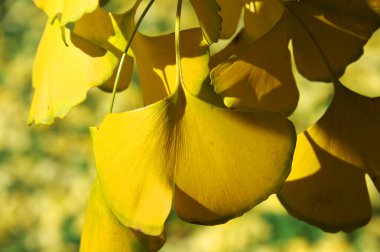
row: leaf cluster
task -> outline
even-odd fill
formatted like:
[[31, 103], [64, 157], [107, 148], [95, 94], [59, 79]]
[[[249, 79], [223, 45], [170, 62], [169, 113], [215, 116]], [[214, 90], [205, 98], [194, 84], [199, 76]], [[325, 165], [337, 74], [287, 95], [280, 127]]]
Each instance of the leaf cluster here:
[[[379, 98], [361, 95], [346, 87], [340, 79], [348, 66], [361, 57], [364, 46], [380, 25], [379, 0], [356, 0], [348, 1], [307, 0], [293, 1], [269, 0], [189, 0], [200, 24], [196, 28], [180, 30], [182, 0], [177, 1], [177, 12], [175, 33], [156, 36], [139, 33], [138, 28], [152, 4], [160, 4], [158, 0], [150, 0], [136, 21], [136, 14], [143, 5], [141, 0], [130, 0], [126, 11], [118, 14], [106, 11], [104, 7], [113, 1], [35, 0], [36, 5], [47, 13], [48, 20], [36, 55], [33, 72], [34, 94], [28, 121], [37, 124], [52, 124], [56, 118], [64, 118], [73, 107], [84, 100], [89, 89], [96, 87], [113, 94], [109, 112], [100, 127], [91, 127], [98, 176], [89, 203], [81, 244], [81, 251], [131, 251], [158, 250], [165, 241], [165, 222], [173, 206], [178, 216], [186, 222], [208, 225], [220, 224], [241, 215], [275, 193], [289, 213], [328, 232], [350, 231], [366, 224], [371, 216], [371, 207], [364, 178], [367, 173], [380, 191], [380, 158], [375, 147], [380, 138]], [[334, 87], [333, 99], [325, 114], [311, 127], [297, 136], [294, 126], [288, 118], [298, 106], [299, 92], [293, 72], [298, 72], [311, 82], [332, 82]], [[135, 64], [139, 75], [144, 106], [139, 109], [112, 114], [116, 92], [128, 89]], [[217, 53], [210, 55], [210, 46], [224, 39], [229, 39], [229, 43]]]

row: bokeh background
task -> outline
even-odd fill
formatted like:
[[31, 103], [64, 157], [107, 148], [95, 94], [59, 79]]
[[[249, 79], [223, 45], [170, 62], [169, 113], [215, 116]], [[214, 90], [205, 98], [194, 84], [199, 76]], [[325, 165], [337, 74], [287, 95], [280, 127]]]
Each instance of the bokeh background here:
[[[95, 167], [88, 127], [100, 124], [108, 109], [111, 96], [96, 89], [90, 91], [87, 101], [75, 108], [65, 120], [58, 120], [53, 126], [27, 126], [26, 120], [33, 91], [31, 84], [31, 75], [34, 55], [47, 18], [42, 11], [36, 8], [31, 0], [0, 0], [0, 252], [42, 251], [47, 252], [78, 251], [85, 208], [91, 187], [95, 177]], [[161, 251], [172, 252], [233, 252], [322, 251], [346, 252], [355, 251], [371, 252], [380, 251], [380, 198], [369, 183], [373, 206], [373, 218], [367, 226], [348, 234], [343, 233], [329, 234], [289, 216], [274, 196], [242, 217], [216, 227], [205, 227], [182, 223], [173, 213], [168, 222], [168, 241]], [[331, 99], [331, 86], [326, 84], [310, 84], [298, 76], [298, 80], [302, 94], [300, 103], [301, 107], [293, 118], [300, 129], [305, 128], [318, 118]], [[379, 58], [380, 52], [380, 38], [378, 34], [366, 48], [366, 57], [359, 68], [352, 70], [360, 80], [373, 86], [379, 84], [380, 68]], [[149, 18], [143, 24], [142, 30], [147, 33], [157, 33], [171, 30], [172, 22], [168, 17], [174, 17], [174, 0], [158, 0], [160, 7], [155, 7], [150, 11]], [[131, 88], [117, 95], [117, 110], [124, 110], [142, 106], [137, 76], [134, 76]], [[190, 13], [185, 22], [185, 26], [190, 25], [194, 18]], [[115, 5], [108, 8], [120, 8]]]

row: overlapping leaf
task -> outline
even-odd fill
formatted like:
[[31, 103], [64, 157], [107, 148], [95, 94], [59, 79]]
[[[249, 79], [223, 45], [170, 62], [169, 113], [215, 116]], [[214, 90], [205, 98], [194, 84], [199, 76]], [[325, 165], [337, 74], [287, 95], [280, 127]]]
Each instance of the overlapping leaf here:
[[[217, 224], [240, 215], [265, 199], [271, 194], [278, 190], [288, 173], [294, 144], [294, 127], [283, 115], [274, 113], [258, 113], [235, 111], [219, 107], [201, 100], [193, 95], [194, 87], [202, 87], [203, 80], [187, 77], [197, 65], [191, 61], [203, 61], [205, 50], [201, 48], [192, 52], [187, 52], [192, 58], [182, 57], [183, 71], [184, 80], [197, 81], [193, 83], [179, 83], [171, 89], [172, 93], [163, 99], [164, 91], [154, 97], [154, 93], [144, 92], [150, 94], [149, 106], [140, 109], [117, 114], [108, 115], [99, 129], [92, 129], [94, 149], [99, 177], [107, 201], [112, 210], [124, 224], [152, 235], [160, 234], [172, 204], [172, 198], [174, 192], [174, 204], [178, 215], [186, 221], [205, 224]], [[159, 86], [165, 91], [165, 76], [170, 78], [171, 74], [162, 74], [152, 82], [142, 82], [143, 90]], [[200, 33], [193, 30], [187, 42], [200, 46], [204, 45]], [[157, 51], [161, 50], [162, 36], [149, 46], [158, 46]], [[154, 68], [156, 72], [168, 69], [172, 59], [168, 58], [169, 65], [163, 64], [162, 68]], [[151, 60], [152, 58], [147, 55], [139, 59]], [[146, 64], [138, 61], [139, 67]], [[207, 69], [208, 60], [204, 64]], [[141, 40], [148, 38], [141, 36]]]
[[[299, 93], [292, 73], [290, 55], [288, 48], [288, 44], [290, 39], [288, 28], [285, 23], [281, 22], [273, 28], [270, 32], [253, 42], [244, 29], [235, 40], [225, 50], [214, 56], [214, 60], [213, 64], [218, 61], [222, 61], [211, 73], [212, 83], [216, 92], [222, 95], [225, 103], [228, 107], [247, 108], [279, 112], [290, 113], [294, 110], [297, 105]], [[223, 62], [222, 59], [233, 53], [232, 57]]]
[[244, 19], [245, 27], [246, 31], [251, 38], [255, 39], [259, 38], [265, 34], [275, 26], [282, 16], [284, 8], [280, 1], [276, 0], [244, 0]]
[[379, 98], [370, 98], [362, 96], [351, 91], [341, 85], [336, 85], [334, 99], [329, 109], [326, 113], [318, 122], [314, 127], [309, 130], [310, 134], [315, 138], [315, 142], [320, 146], [327, 149], [331, 154], [346, 162], [361, 168], [371, 176], [375, 184], [379, 190], [380, 162], [380, 158], [375, 147], [380, 139], [378, 131], [380, 124], [380, 116], [379, 118], [380, 105]]
[[216, 0], [216, 1], [221, 8], [220, 13], [221, 18], [222, 16], [222, 24], [220, 34], [220, 38], [225, 39], [230, 38], [235, 32], [237, 28], [242, 10], [243, 6], [243, 0], [233, 0], [235, 1], [227, 0]]
[[217, 42], [219, 37], [219, 33], [221, 29], [222, 18], [220, 17], [218, 13], [220, 9], [218, 5], [216, 0], [190, 0], [193, 7], [197, 16], [205, 38], [209, 44]]
[[[115, 75], [115, 69], [126, 43], [125, 37], [132, 26], [130, 21], [133, 17], [134, 9], [120, 17], [109, 14], [99, 8], [76, 22], [73, 31], [63, 28], [66, 38], [63, 42], [59, 20], [55, 20], [51, 25], [48, 21], [36, 55], [33, 71], [33, 84], [35, 91], [28, 119], [29, 123], [44, 124], [52, 124], [56, 117], [62, 118], [68, 114], [71, 108], [84, 100], [88, 90], [92, 87], [101, 85], [105, 83], [104, 89], [111, 89], [113, 85], [112, 81]], [[122, 70], [123, 88], [127, 86], [131, 77], [132, 59], [127, 57], [128, 65]]]
[[230, 38], [235, 33], [242, 10], [244, 10], [244, 22], [246, 30], [250, 37], [254, 39], [257, 39], [266, 33], [278, 22], [282, 15], [284, 9], [281, 3], [277, 0], [238, 0], [234, 1], [228, 0], [217, 0], [217, 1], [221, 8], [220, 14], [223, 20], [222, 25], [222, 30], [220, 36], [222, 38]]
[[84, 14], [93, 12], [98, 6], [100, 0], [88, 0], [84, 1], [68, 0], [33, 0], [38, 7], [45, 11], [49, 18], [51, 20], [57, 17], [60, 17], [61, 26], [64, 26], [70, 22], [74, 22], [81, 18]]
[[[314, 81], [332, 81], [331, 75], [325, 61], [326, 59], [331, 66], [333, 73], [338, 77], [342, 75], [346, 66], [359, 58], [363, 52], [362, 48], [372, 34], [380, 26], [380, 16], [376, 14], [367, 1], [359, 0], [348, 1], [342, 0], [335, 1], [321, 0], [310, 0], [308, 1], [289, 1], [285, 3], [286, 4], [293, 31], [292, 36], [293, 47], [296, 64], [299, 72], [307, 78]], [[379, 0], [375, 0], [371, 2], [378, 4]]]
[[[177, 84], [175, 81], [176, 72], [173, 34], [165, 35], [157, 37], [150, 37], [137, 32], [132, 48], [135, 53], [139, 76], [142, 83], [142, 89], [144, 104], [148, 105], [165, 98], [177, 88]], [[181, 31], [182, 40], [187, 42], [179, 44], [183, 56], [181, 60], [183, 66], [182, 70], [183, 74], [183, 79], [189, 92], [205, 100], [211, 100], [216, 104], [219, 99], [212, 94], [211, 85], [201, 85], [208, 80], [209, 71], [208, 67], [209, 59], [208, 47], [202, 36], [202, 33], [199, 28]], [[148, 85], [145, 83], [160, 83], [153, 85]]]
[[29, 114], [28, 123], [49, 124], [53, 123], [55, 117], [62, 118], [67, 115], [71, 108], [84, 100], [88, 89], [106, 82], [111, 77], [118, 60], [112, 53], [94, 45], [70, 32], [67, 28], [63, 28], [67, 39], [66, 44], [62, 39], [59, 21], [55, 20], [53, 24], [47, 23], [36, 56], [33, 69], [33, 86], [35, 90]]
[[368, 173], [379, 191], [380, 189], [379, 179], [380, 171], [380, 160], [376, 146], [380, 140], [378, 129], [380, 125], [379, 108], [379, 100], [364, 97], [352, 92], [340, 84], [335, 86], [335, 93], [333, 101], [326, 113], [315, 125], [300, 136], [297, 145], [291, 174], [288, 180], [284, 185], [279, 194], [282, 201], [289, 211], [297, 217], [312, 223], [325, 230], [334, 232], [340, 230], [349, 231], [365, 224], [371, 216], [371, 210], [363, 174]]
[[153, 237], [145, 235], [128, 227], [123, 226], [109, 208], [106, 203], [98, 180], [96, 180], [89, 200], [86, 216], [82, 232], [80, 250], [82, 252], [114, 251], [137, 252], [158, 251], [163, 245], [165, 241], [164, 235]]
[[309, 133], [304, 133], [298, 136], [297, 141], [296, 149], [293, 161], [291, 173], [278, 194], [279, 199], [291, 214], [300, 219], [317, 226], [325, 231], [331, 232], [344, 231], [349, 232], [366, 224], [371, 219], [371, 206], [365, 180], [364, 171], [332, 155], [328, 151], [324, 149], [325, 146], [319, 147]]

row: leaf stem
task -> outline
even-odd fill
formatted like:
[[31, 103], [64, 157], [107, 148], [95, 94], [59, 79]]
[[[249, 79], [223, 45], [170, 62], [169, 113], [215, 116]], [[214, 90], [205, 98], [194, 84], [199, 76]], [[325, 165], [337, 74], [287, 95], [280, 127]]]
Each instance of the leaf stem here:
[[176, 65], [176, 83], [178, 87], [182, 81], [182, 68], [181, 64], [180, 45], [180, 23], [182, 7], [182, 0], [178, 0], [177, 7], [176, 17], [175, 26], [175, 45]]
[[127, 44], [124, 50], [118, 65], [117, 72], [113, 88], [112, 97], [109, 113], [112, 113], [116, 95], [117, 88], [119, 84], [121, 76], [121, 72], [125, 63], [128, 51], [130, 47], [134, 37], [142, 21], [151, 7], [155, 0], [150, 0], [150, 1], [147, 5], [143, 11], [143, 12], [139, 18], [132, 32], [131, 36], [127, 42]]

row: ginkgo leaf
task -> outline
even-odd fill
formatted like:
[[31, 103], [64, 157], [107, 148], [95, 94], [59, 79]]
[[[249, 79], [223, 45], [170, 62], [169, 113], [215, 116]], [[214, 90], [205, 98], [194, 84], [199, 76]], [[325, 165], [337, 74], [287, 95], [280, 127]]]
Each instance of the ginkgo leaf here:
[[174, 173], [174, 181], [177, 188], [183, 193], [213, 214], [213, 216], [204, 216], [193, 211], [189, 206], [192, 202], [187, 198], [175, 197], [174, 204], [178, 216], [189, 222], [205, 224], [215, 224], [224, 222], [232, 218], [239, 216], [267, 198], [271, 194], [277, 191], [288, 174], [291, 161], [295, 138], [293, 125], [281, 115], [276, 113], [257, 113], [237, 111], [217, 107], [198, 99], [185, 91], [186, 99], [186, 105], [181, 120], [178, 124], [176, 146], [176, 161]]
[[217, 107], [202, 101], [187, 92], [181, 93], [181, 89], [175, 95], [138, 110], [108, 115], [99, 129], [93, 129], [94, 152], [96, 158], [98, 173], [107, 202], [123, 224], [142, 231], [147, 234], [154, 235], [160, 234], [171, 207], [173, 182], [185, 193], [215, 214], [217, 219], [207, 219], [203, 216], [197, 216], [189, 209], [183, 206], [187, 201], [179, 201], [176, 205], [180, 217], [188, 221], [206, 224], [220, 223], [242, 214], [278, 190], [288, 174], [294, 145], [294, 126], [281, 114], [244, 112], [234, 111]]
[[[174, 34], [151, 37], [137, 33], [134, 41], [132, 44], [132, 48], [136, 57], [139, 75], [142, 85], [142, 92], [145, 105], [151, 104], [166, 97], [176, 89], [177, 83], [175, 83], [176, 70], [175, 61], [174, 38]], [[200, 28], [189, 29], [181, 32], [181, 39], [186, 42], [180, 44], [180, 49], [183, 53], [181, 59], [183, 76], [184, 82], [189, 92], [205, 100], [212, 100], [217, 103], [216, 98], [212, 94], [211, 86], [201, 85], [208, 79], [209, 73], [209, 55], [207, 43], [204, 40]], [[151, 83], [158, 83], [152, 86]]]
[[282, 16], [284, 8], [282, 4], [277, 0], [244, 0], [244, 19], [245, 27], [246, 31], [251, 38], [257, 39], [267, 33], [271, 29], [275, 26]]
[[339, 83], [335, 88], [335, 92], [333, 100], [330, 106], [322, 118], [308, 131], [318, 146], [324, 149], [336, 157], [348, 163], [361, 168], [370, 175], [379, 191], [380, 163], [380, 157], [376, 147], [380, 141], [380, 132], [379, 134], [380, 120], [379, 112], [380, 110], [380, 98], [368, 98], [355, 93], [349, 90]]
[[[136, 10], [141, 1], [142, 0], [138, 0], [130, 10], [122, 14], [113, 14], [105, 12], [103, 9], [99, 8], [92, 13], [85, 15], [74, 24], [73, 32], [102, 48], [113, 53], [116, 57], [120, 58], [130, 38], [135, 27], [134, 18]], [[122, 69], [120, 80], [117, 91], [122, 91], [128, 87], [132, 77], [133, 71], [134, 59], [131, 50], [129, 50]], [[100, 86], [101, 89], [108, 92], [112, 92], [116, 77], [117, 69], [115, 68], [113, 75], [107, 82]]]
[[217, 42], [219, 37], [219, 33], [221, 28], [222, 19], [218, 13], [220, 8], [215, 0], [190, 0], [193, 7], [197, 16], [204, 35], [209, 45], [210, 44]]
[[137, 252], [158, 251], [163, 246], [165, 239], [164, 235], [154, 237], [145, 235], [128, 227], [122, 225], [116, 217], [108, 207], [106, 203], [98, 180], [96, 180], [93, 187], [89, 201], [86, 215], [81, 237], [80, 251], [83, 252], [119, 251], [130, 252]]
[[[45, 124], [52, 124], [56, 117], [62, 118], [68, 114], [71, 108], [84, 100], [87, 92], [92, 87], [103, 85], [102, 89], [109, 90], [113, 88], [118, 62], [125, 48], [131, 32], [134, 27], [133, 20], [135, 9], [120, 15], [109, 14], [99, 8], [92, 13], [84, 15], [81, 19], [76, 22], [71, 32], [64, 27], [66, 41], [62, 40], [61, 29], [57, 20], [52, 24], [47, 24], [36, 55], [33, 71], [33, 84], [35, 91], [28, 119], [28, 123]], [[128, 87], [132, 74], [133, 60], [128, 54], [124, 67], [121, 72], [121, 82], [118, 91]]]
[[56, 17], [60, 17], [61, 26], [64, 26], [70, 22], [74, 22], [81, 18], [84, 14], [93, 12], [98, 6], [99, 0], [88, 0], [84, 1], [70, 0], [33, 0], [38, 7], [45, 11], [45, 12], [51, 20]]
[[68, 29], [63, 28], [67, 38], [66, 43], [62, 40], [60, 25], [56, 19], [53, 24], [47, 23], [36, 54], [33, 70], [33, 86], [35, 90], [29, 114], [28, 123], [49, 124], [53, 123], [55, 117], [62, 118], [68, 114], [71, 108], [85, 99], [87, 91], [93, 86], [97, 86], [107, 81], [111, 77], [118, 60], [112, 53], [105, 50], [72, 33]]
[[123, 14], [114, 14], [106, 12], [101, 8], [97, 8], [93, 13], [85, 15], [74, 24], [73, 32], [90, 41], [98, 46], [103, 48], [108, 51], [110, 51], [117, 56], [120, 57], [124, 50], [130, 38], [135, 27], [134, 17], [141, 0], [135, 2], [135, 6]]
[[380, 55], [380, 49], [379, 45], [380, 37], [380, 30], [377, 30], [372, 36], [368, 43], [363, 47], [364, 52], [363, 56], [358, 59], [354, 64], [350, 64], [346, 69], [345, 73], [339, 80], [342, 84], [351, 90], [357, 93], [371, 98], [376, 97], [380, 97], [380, 75], [379, 73], [380, 57], [377, 56]]
[[[215, 88], [215, 92], [221, 94], [227, 107], [244, 108], [282, 112], [289, 114], [294, 110], [297, 105], [299, 94], [292, 72], [291, 66], [290, 53], [288, 49], [288, 45], [290, 38], [286, 23], [280, 22], [269, 32], [259, 39], [252, 42], [243, 30], [237, 38], [236, 42], [232, 42], [234, 48], [225, 48], [229, 53], [233, 53], [231, 57], [214, 68], [211, 73], [212, 84]], [[227, 55], [223, 51], [214, 57], [218, 57], [221, 61], [221, 54]]]
[[[188, 42], [182, 59], [183, 67], [183, 80], [194, 81], [188, 84], [183, 82], [173, 85], [175, 77], [169, 65], [156, 65], [152, 56], [172, 44], [173, 36], [169, 35], [153, 38], [138, 35], [138, 45], [146, 49], [147, 54], [136, 59], [145, 59], [138, 66], [148, 64], [143, 76], [151, 76], [141, 80], [143, 90], [157, 87], [165, 91], [165, 85], [170, 86], [172, 93], [144, 91], [142, 95], [150, 95], [152, 104], [136, 110], [115, 114], [109, 114], [98, 129], [93, 128], [92, 132], [99, 179], [110, 207], [123, 224], [151, 235], [160, 234], [171, 208], [173, 193], [173, 185], [182, 192], [188, 196], [184, 198], [175, 196], [175, 206], [180, 217], [188, 221], [209, 224], [219, 223], [240, 215], [269, 196], [277, 190], [288, 174], [295, 140], [294, 126], [280, 113], [259, 113], [235, 111], [219, 107], [201, 100], [194, 96], [193, 92], [198, 94], [204, 79], [194, 76], [193, 72], [201, 66], [208, 70], [208, 53], [203, 47], [202, 37], [199, 30], [193, 29], [181, 33], [183, 41]], [[213, 213], [212, 218], [197, 214], [186, 206], [196, 203]], [[164, 69], [161, 76], [152, 77], [158, 69]], [[144, 44], [144, 40], [153, 42], [151, 47]], [[171, 61], [164, 57], [162, 64]], [[262, 155], [268, 155], [268, 159], [263, 160]]]
[[296, 148], [293, 161], [292, 170], [288, 178], [277, 195], [289, 213], [300, 219], [317, 226], [325, 231], [330, 232], [344, 231], [349, 232], [366, 224], [371, 219], [371, 206], [365, 180], [364, 171], [334, 156], [316, 144], [311, 136], [307, 132], [298, 136]]
[[[120, 72], [120, 78], [119, 83], [116, 90], [118, 92], [122, 91], [128, 88], [132, 78], [133, 73], [134, 59], [133, 57], [127, 55], [125, 58], [125, 62], [123, 65], [123, 67]], [[102, 91], [109, 92], [113, 92], [113, 90], [115, 83], [117, 73], [118, 69], [116, 67], [111, 78], [105, 83], [99, 86], [98, 86]]]
[[162, 233], [164, 223], [171, 209], [174, 156], [169, 154], [174, 152], [173, 142], [174, 134], [169, 134], [174, 130], [169, 121], [175, 119], [168, 118], [166, 110], [171, 108], [169, 100], [163, 100], [142, 109], [120, 113], [114, 113], [107, 116], [99, 129], [92, 128], [93, 143], [98, 175], [104, 192], [105, 200], [121, 222], [125, 225], [150, 235], [158, 235]]
[[337, 78], [342, 75], [346, 66], [359, 58], [363, 53], [362, 48], [372, 34], [380, 26], [380, 16], [375, 13], [369, 6], [367, 1], [359, 0], [346, 1], [344, 0], [331, 1], [327, 0], [312, 0], [308, 1], [288, 1], [284, 3], [287, 7], [293, 29], [292, 37], [294, 54], [297, 67], [300, 73], [310, 80], [317, 81], [331, 81], [331, 75], [323, 57], [327, 59], [332, 69]]
[[243, 0], [233, 0], [235, 1], [227, 0], [216, 0], [217, 3], [220, 7], [220, 15], [222, 18], [222, 28], [220, 32], [220, 38], [225, 39], [227, 39], [231, 37], [235, 32], [237, 28], [241, 14], [243, 6]]

